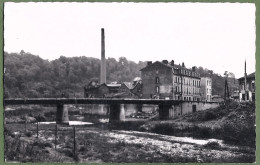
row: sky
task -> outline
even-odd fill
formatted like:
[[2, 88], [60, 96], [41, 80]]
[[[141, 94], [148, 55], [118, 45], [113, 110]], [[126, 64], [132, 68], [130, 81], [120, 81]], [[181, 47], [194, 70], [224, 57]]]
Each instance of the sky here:
[[244, 76], [244, 62], [247, 61], [247, 73], [249, 74], [255, 71], [255, 5], [248, 3], [80, 3], [56, 2], [20, 3], [6, 2], [4, 6], [4, 51], [9, 52], [19, 52], [23, 50], [32, 54], [37, 55], [44, 59], [53, 60], [58, 58], [62, 55], [67, 57], [82, 56], [101, 58], [101, 28], [105, 28], [105, 38], [106, 58], [113, 58], [117, 59], [122, 56], [132, 61], [151, 61], [174, 60], [176, 64], [180, 64], [184, 62], [186, 67], [199, 66], [212, 70], [216, 73], [223, 75], [225, 71], [233, 72], [237, 78]]

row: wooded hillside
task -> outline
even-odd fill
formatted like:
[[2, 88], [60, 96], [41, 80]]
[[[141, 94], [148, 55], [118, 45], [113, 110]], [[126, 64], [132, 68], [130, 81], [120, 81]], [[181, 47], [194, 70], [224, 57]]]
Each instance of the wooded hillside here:
[[[44, 60], [37, 56], [27, 53], [22, 52], [20, 53], [10, 53], [4, 52], [4, 60], [5, 74], [4, 78], [5, 90], [5, 97], [59, 97], [62, 93], [69, 94], [70, 97], [83, 97], [83, 87], [92, 80], [99, 80], [100, 72], [100, 60], [95, 58], [87, 57], [72, 57], [70, 58], [62, 56], [58, 59], [52, 61]], [[107, 81], [110, 82], [119, 81], [117, 82], [131, 81], [140, 74], [139, 70], [145, 66], [145, 62], [139, 62], [138, 64], [132, 61], [128, 61], [125, 57], [120, 57], [118, 61], [113, 58], [107, 58]]]

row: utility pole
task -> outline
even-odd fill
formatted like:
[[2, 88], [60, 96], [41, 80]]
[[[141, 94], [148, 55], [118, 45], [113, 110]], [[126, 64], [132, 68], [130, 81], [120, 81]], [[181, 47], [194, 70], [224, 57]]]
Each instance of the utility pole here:
[[227, 79], [226, 77], [225, 81], [225, 85], [224, 98], [225, 101], [229, 100], [229, 91]]
[[229, 99], [229, 95], [230, 97], [229, 93], [228, 82], [229, 72], [227, 71], [226, 70], [224, 74], [226, 78], [225, 79], [225, 83], [224, 96], [224, 101], [230, 100]]

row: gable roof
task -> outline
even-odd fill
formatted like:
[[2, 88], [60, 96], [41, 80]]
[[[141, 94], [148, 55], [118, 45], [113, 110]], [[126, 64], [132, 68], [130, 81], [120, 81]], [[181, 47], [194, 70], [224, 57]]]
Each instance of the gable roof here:
[[157, 65], [165, 66], [167, 68], [172, 69], [172, 66], [167, 64], [162, 63], [162, 62], [157, 61], [153, 63], [149, 65], [148, 65], [140, 70], [140, 71], [147, 70]]

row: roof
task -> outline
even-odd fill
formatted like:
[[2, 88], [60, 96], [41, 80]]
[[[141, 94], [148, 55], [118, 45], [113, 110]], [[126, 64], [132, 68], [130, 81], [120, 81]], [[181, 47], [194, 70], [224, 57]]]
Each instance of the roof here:
[[129, 89], [133, 89], [134, 86], [133, 85], [131, 82], [126, 82], [122, 83], [127, 86], [126, 87]]
[[113, 87], [111, 88], [115, 87], [113, 88], [119, 87], [122, 85], [120, 84], [105, 84], [109, 87]]
[[[194, 72], [199, 73], [195, 71], [192, 71], [192, 69], [189, 69], [180, 65], [175, 65], [177, 64], [171, 65], [170, 63], [166, 64], [162, 62], [157, 61], [153, 63], [149, 65], [148, 65], [140, 70], [141, 71], [146, 70], [150, 68], [154, 65], [158, 65], [158, 64], [167, 67], [165, 68], [174, 69], [180, 69], [192, 72]], [[199, 76], [195, 76], [197, 78]], [[193, 76], [191, 76], [191, 77], [195, 77]]]
[[166, 64], [162, 62], [158, 61], [157, 61], [153, 63], [149, 65], [148, 65], [140, 70], [143, 70], [150, 67], [151, 66], [155, 64], [160, 64], [169, 68], [180, 69], [182, 69], [192, 71], [192, 70], [185, 67], [183, 67], [180, 65], [175, 65], [177, 64], [171, 65], [170, 63]]
[[162, 63], [162, 62], [157, 61], [153, 63], [149, 65], [148, 65], [140, 70], [141, 71], [151, 68], [151, 66], [155, 65], [159, 65], [158, 64], [166, 67], [170, 69], [172, 68], [172, 66], [167, 64]]
[[[247, 79], [254, 78], [255, 78], [255, 72], [252, 73], [246, 76]], [[244, 79], [244, 76], [240, 78], [237, 80], [241, 80]]]
[[121, 84], [108, 84], [102, 83], [104, 84], [99, 84], [95, 86], [89, 86], [85, 87], [85, 89], [90, 90], [94, 90], [100, 88], [102, 86], [104, 86], [110, 88], [117, 88], [121, 87]]
[[142, 80], [141, 77], [135, 77], [133, 81], [141, 81]]

